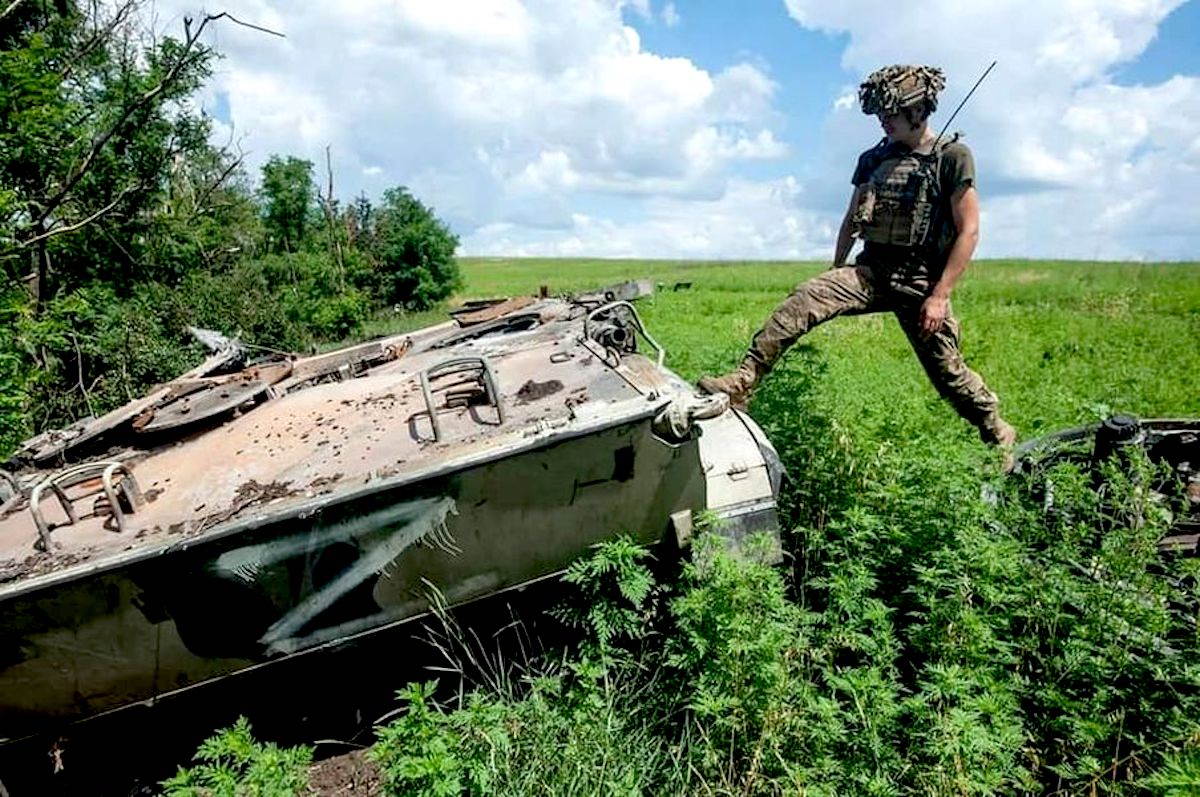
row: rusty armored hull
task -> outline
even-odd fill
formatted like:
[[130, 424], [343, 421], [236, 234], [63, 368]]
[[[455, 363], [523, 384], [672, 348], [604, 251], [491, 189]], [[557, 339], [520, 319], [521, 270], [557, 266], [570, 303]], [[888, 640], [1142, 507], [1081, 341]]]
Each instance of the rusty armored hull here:
[[199, 369], [102, 418], [28, 442], [0, 480], [0, 739], [13, 741], [132, 705], [144, 705], [240, 671], [391, 628], [427, 614], [434, 593], [452, 605], [493, 595], [558, 573], [596, 541], [627, 532], [646, 542], [689, 535], [692, 513], [706, 509], [725, 519], [730, 536], [776, 529], [777, 458], [752, 420], [725, 407], [722, 397], [703, 397], [672, 373], [631, 305], [602, 295], [569, 299], [524, 299], [469, 308], [454, 322], [316, 357], [248, 362], [243, 347], [224, 345]]

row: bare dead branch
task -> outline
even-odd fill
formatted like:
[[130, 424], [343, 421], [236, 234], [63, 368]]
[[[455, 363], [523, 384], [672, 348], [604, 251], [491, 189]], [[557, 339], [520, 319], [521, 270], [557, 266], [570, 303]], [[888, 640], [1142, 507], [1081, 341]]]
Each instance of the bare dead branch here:
[[207, 186], [205, 190], [196, 201], [196, 208], [203, 208], [210, 197], [243, 163], [243, 156], [239, 155], [211, 184]]
[[23, 0], [13, 0], [0, 14], [0, 21], [1, 21], [12, 13], [16, 8], [20, 6]]
[[[64, 80], [69, 79], [75, 67], [81, 60], [89, 55], [108, 38], [117, 27], [122, 24], [139, 4], [139, 0], [128, 0], [117, 8], [111, 19], [102, 26], [97, 26], [89, 38], [66, 62], [59, 76]], [[93, 7], [93, 19], [98, 15], [98, 9]]]
[[77, 384], [79, 389], [83, 395], [85, 403], [88, 409], [89, 415], [95, 415], [95, 413], [88, 390], [84, 385], [83, 360], [81, 349], [77, 337], [73, 331], [70, 335], [75, 350], [77, 361]]
[[208, 25], [215, 21], [227, 18], [236, 24], [282, 37], [282, 34], [241, 21], [226, 12], [214, 15], [206, 15], [193, 30], [191, 18], [185, 18], [184, 23], [185, 36], [180, 57], [167, 71], [159, 82], [130, 105], [103, 134], [96, 138], [79, 166], [60, 189], [46, 202], [36, 223], [43, 224], [76, 186], [90, 168], [95, 159], [116, 133], [124, 127], [132, 117], [165, 91], [176, 81], [185, 67], [194, 63], [197, 56], [194, 48]]
[[226, 12], [210, 16], [209, 19], [214, 21], [220, 19], [225, 18], [238, 25], [262, 32], [282, 38], [286, 38], [286, 35], [277, 31], [243, 21]]
[[95, 221], [113, 210], [124, 198], [143, 185], [140, 183], [134, 186], [128, 186], [120, 191], [115, 199], [107, 205], [98, 210], [86, 218], [72, 224], [53, 228], [32, 238], [20, 242], [16, 248], [23, 248], [31, 246], [41, 241], [63, 234], [75, 231]]
[[132, 104], [108, 130], [94, 141], [79, 166], [55, 195], [51, 197], [43, 208], [38, 221], [43, 222], [60, 206], [90, 168], [95, 159], [111, 139], [128, 121], [132, 116], [169, 87], [189, 60], [182, 57], [168, 72], [166, 76], [152, 89], [144, 93], [138, 101]]
[[327, 203], [332, 203], [333, 193], [334, 188], [333, 183], [333, 175], [331, 163], [331, 146], [327, 145], [325, 149], [328, 181]]
[[326, 196], [321, 199], [322, 208], [324, 213], [336, 263], [338, 267], [339, 281], [344, 282], [345, 265], [340, 239], [337, 237], [333, 201], [333, 174], [331, 162], [331, 148], [328, 144], [325, 151], [328, 180], [328, 188]]
[[113, 235], [111, 231], [102, 225], [100, 229], [103, 234], [114, 247], [121, 252], [127, 264], [134, 267], [137, 267], [137, 261], [129, 251], [124, 246], [117, 236]]

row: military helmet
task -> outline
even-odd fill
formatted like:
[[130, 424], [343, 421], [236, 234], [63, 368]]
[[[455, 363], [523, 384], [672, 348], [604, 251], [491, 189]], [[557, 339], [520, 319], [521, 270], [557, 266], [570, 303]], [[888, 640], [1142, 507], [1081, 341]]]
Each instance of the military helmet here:
[[944, 74], [938, 67], [898, 64], [885, 67], [874, 72], [859, 86], [859, 100], [863, 113], [869, 115], [898, 113], [903, 109], [924, 101], [928, 103], [929, 113], [937, 109], [937, 95], [945, 86]]

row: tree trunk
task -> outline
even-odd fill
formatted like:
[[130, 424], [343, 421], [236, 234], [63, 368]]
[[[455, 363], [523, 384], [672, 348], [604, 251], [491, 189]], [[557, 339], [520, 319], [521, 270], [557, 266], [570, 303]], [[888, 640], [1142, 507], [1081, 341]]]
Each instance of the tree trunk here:
[[[47, 239], [38, 240], [36, 245], [34, 278], [30, 287], [34, 303], [34, 309], [35, 317], [40, 317], [47, 299], [50, 264]], [[35, 229], [35, 234], [41, 236], [44, 232], [44, 226], [39, 223]]]

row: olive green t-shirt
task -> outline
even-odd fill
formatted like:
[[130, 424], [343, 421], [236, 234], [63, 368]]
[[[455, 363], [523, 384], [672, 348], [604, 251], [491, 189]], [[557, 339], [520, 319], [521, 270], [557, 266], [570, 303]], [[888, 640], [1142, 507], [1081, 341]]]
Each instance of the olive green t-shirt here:
[[[925, 244], [911, 247], [867, 241], [856, 262], [883, 270], [893, 283], [905, 286], [927, 295], [939, 279], [957, 234], [950, 203], [954, 193], [962, 187], [975, 184], [975, 166], [971, 150], [955, 135], [948, 143], [939, 144], [937, 172], [938, 185], [934, 214]], [[851, 181], [855, 187], [865, 184], [880, 164], [891, 158], [908, 155], [911, 151], [906, 145], [884, 141], [860, 155]]]

